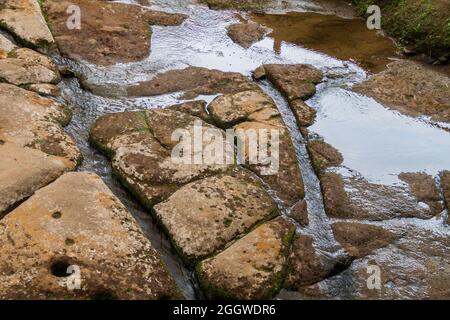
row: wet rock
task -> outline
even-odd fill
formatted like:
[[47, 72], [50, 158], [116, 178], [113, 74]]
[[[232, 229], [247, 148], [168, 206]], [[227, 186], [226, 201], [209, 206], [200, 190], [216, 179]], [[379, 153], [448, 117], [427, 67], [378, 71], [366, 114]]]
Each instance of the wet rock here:
[[244, 91], [234, 94], [222, 95], [214, 99], [208, 106], [208, 110], [210, 113], [212, 118], [219, 127], [225, 128], [229, 128], [236, 124], [249, 120], [251, 115], [268, 108], [272, 109], [273, 111], [270, 115], [269, 119], [273, 116], [279, 117], [279, 113], [276, 110], [273, 100], [265, 94], [259, 91]]
[[288, 65], [268, 64], [263, 66], [267, 77], [288, 100], [290, 103], [298, 99], [305, 100], [312, 96], [315, 92], [315, 84], [319, 83], [322, 79], [323, 75], [321, 71], [309, 65], [302, 64]]
[[17, 48], [17, 46], [8, 38], [2, 34], [0, 32], [0, 59], [6, 58], [8, 54], [8, 53]]
[[[186, 185], [177, 191], [165, 201], [155, 206], [154, 211], [157, 218], [168, 232], [175, 248], [187, 263], [191, 264], [214, 253], [236, 237], [242, 235], [257, 223], [277, 215], [277, 209], [271, 198], [256, 180], [241, 170], [233, 176], [227, 175], [212, 176]], [[185, 206], [188, 201], [189, 206]]]
[[318, 176], [328, 168], [332, 167], [336, 167], [342, 164], [343, 160], [343, 156], [339, 151], [329, 144], [323, 141], [319, 140], [313, 140], [308, 142], [308, 151], [314, 168]]
[[33, 91], [41, 95], [46, 96], [51, 96], [56, 97], [60, 95], [60, 90], [57, 86], [50, 84], [43, 83], [39, 84], [32, 84], [24, 87], [28, 90]]
[[313, 241], [312, 237], [305, 235], [296, 235], [293, 241], [290, 255], [289, 256], [289, 270], [286, 281], [286, 287], [290, 289], [299, 290], [305, 287], [320, 281], [327, 277], [330, 272], [324, 262], [324, 259], [316, 251], [313, 245]]
[[266, 71], [264, 67], [265, 66], [261, 66], [257, 68], [252, 72], [252, 75], [255, 80], [260, 80], [265, 78], [266, 76]]
[[51, 60], [47, 57], [30, 49], [24, 48], [19, 48], [9, 52], [8, 57], [0, 60], [0, 78], [2, 82], [6, 82], [17, 85], [22, 85], [40, 83], [56, 83], [60, 81], [60, 75], [56, 67]]
[[291, 102], [290, 105], [291, 108], [299, 126], [302, 127], [306, 127], [310, 126], [314, 123], [316, 116], [316, 110], [305, 103], [303, 100], [298, 99], [296, 100]]
[[290, 216], [302, 226], [304, 227], [308, 225], [309, 223], [308, 213], [307, 202], [303, 200], [299, 202], [291, 209]]
[[[238, 133], [240, 129], [244, 132], [260, 132], [265, 129], [270, 133], [268, 136], [268, 141], [271, 141], [271, 130], [275, 130], [279, 135], [279, 146], [278, 155], [272, 153], [272, 164], [265, 164], [264, 162], [253, 164], [250, 161], [250, 155], [246, 152], [244, 158], [244, 165], [254, 172], [266, 183], [279, 199], [285, 207], [289, 207], [293, 205], [304, 198], [304, 185], [294, 147], [290, 136], [281, 119], [270, 120], [277, 123], [273, 124], [255, 121], [248, 121], [240, 123], [233, 128]], [[238, 140], [243, 141], [243, 145], [249, 146], [249, 138], [246, 134], [243, 140], [242, 137]], [[266, 143], [258, 143], [258, 153]]]
[[248, 22], [244, 23], [238, 23], [230, 25], [227, 29], [228, 31], [228, 36], [236, 43], [240, 45], [245, 48], [249, 48], [255, 43], [263, 39], [266, 33], [267, 33], [267, 29], [260, 25], [256, 23], [252, 22]]
[[[236, 123], [233, 128], [244, 148], [244, 165], [257, 174], [276, 194], [285, 206], [291, 206], [300, 200], [304, 198], [304, 186], [295, 151], [291, 138], [273, 100], [265, 94], [259, 91], [246, 91], [238, 93], [220, 96], [211, 102], [208, 108], [215, 123], [222, 127], [227, 128]], [[265, 163], [264, 159], [256, 158], [249, 151], [251, 133], [257, 133], [258, 141], [256, 145], [258, 153], [266, 146], [266, 142], [271, 144], [273, 131], [278, 134], [278, 156], [274, 146], [270, 146], [267, 151], [271, 163]], [[267, 132], [267, 142], [260, 137], [263, 132]]]
[[287, 251], [294, 233], [295, 227], [287, 222], [282, 218], [278, 218], [260, 226], [217, 255], [204, 261], [198, 265], [196, 273], [202, 287], [209, 298], [254, 299], [268, 299], [275, 295], [279, 290], [284, 279]]
[[238, 10], [257, 11], [263, 11], [267, 5], [272, 1], [270, 0], [201, 0], [208, 4], [210, 8], [215, 9], [234, 9]]
[[[398, 235], [398, 239], [389, 245], [372, 252], [369, 256], [355, 260], [349, 268], [340, 274], [318, 283], [322, 289], [322, 298], [367, 299], [450, 299], [450, 270], [448, 249], [450, 245], [450, 239], [447, 232], [443, 232], [437, 225], [419, 224], [401, 222], [397, 224], [390, 225], [390, 231]], [[380, 275], [380, 286], [376, 288], [377, 281], [374, 280]]]
[[360, 258], [370, 254], [375, 250], [386, 246], [395, 241], [396, 237], [392, 232], [388, 231], [381, 227], [372, 225], [358, 223], [344, 222], [336, 222], [331, 225], [335, 238], [346, 250], [353, 258]]
[[[186, 130], [194, 136], [193, 130], [196, 121], [200, 121], [203, 132], [214, 127], [189, 114], [166, 108], [167, 109], [108, 114], [99, 118], [93, 126], [90, 132], [90, 140], [93, 145], [112, 159], [112, 167], [114, 172], [125, 186], [148, 208], [161, 201], [166, 199], [174, 192], [182, 186], [195, 180], [226, 171], [234, 164], [220, 164], [194, 163], [193, 157], [188, 163], [178, 163], [171, 158], [173, 148], [180, 142], [172, 138], [172, 134], [177, 130]], [[192, 150], [190, 155], [194, 156], [197, 153]], [[204, 147], [209, 141], [202, 141]]]
[[[0, 221], [0, 254], [2, 258], [0, 262], [0, 298], [5, 299], [58, 299], [72, 298], [147, 299], [176, 298], [180, 296], [174, 280], [167, 271], [161, 260], [130, 214], [96, 174], [89, 173], [68, 173], [46, 187], [39, 190], [29, 199]], [[67, 268], [72, 265], [77, 267], [81, 277], [80, 290], [69, 290], [68, 285], [74, 283], [74, 275], [69, 276]]]
[[28, 48], [18, 48], [10, 52], [10, 56], [21, 60], [27, 63], [37, 65], [41, 65], [48, 69], [53, 71], [58, 74], [58, 68], [49, 57], [45, 55]]
[[63, 158], [48, 155], [38, 150], [28, 148], [24, 148], [14, 144], [4, 142], [0, 142], [0, 216], [15, 204], [24, 199], [32, 195], [35, 191], [51, 182], [61, 175], [67, 168], [67, 161]]
[[405, 217], [412, 217], [425, 219], [429, 219], [440, 213], [440, 211], [433, 211], [430, 207], [421, 205], [420, 200], [416, 199], [407, 186], [403, 185], [385, 185], [372, 183], [359, 176], [345, 175], [335, 172], [325, 172], [320, 176], [321, 186], [326, 211], [328, 215], [334, 218], [345, 218], [365, 220], [381, 220]]
[[126, 90], [129, 96], [152, 96], [175, 92], [184, 91], [183, 99], [192, 99], [200, 95], [209, 95], [221, 93], [223, 94], [232, 93], [249, 90], [259, 90], [258, 86], [240, 73], [226, 72], [197, 67], [189, 67], [181, 70], [172, 70], [158, 75], [150, 80], [141, 82], [137, 84], [129, 86]]
[[302, 64], [290, 65], [267, 64], [256, 69], [253, 73], [253, 77], [256, 79], [260, 79], [267, 78], [285, 97], [288, 101], [290, 107], [293, 112], [299, 127], [306, 127], [312, 125], [315, 119], [316, 113], [315, 109], [309, 106], [303, 101], [314, 95], [316, 91], [315, 84], [319, 83], [322, 79], [323, 75], [321, 71], [309, 65]]
[[[53, 37], [42, 14], [39, 2], [36, 0], [4, 0], [1, 6], [0, 15], [0, 24], [6, 29], [20, 39], [23, 43], [39, 50], [39, 51], [46, 52], [55, 48]], [[66, 19], [68, 15], [64, 14], [64, 19]]]
[[401, 173], [399, 176], [400, 179], [408, 184], [412, 193], [413, 193], [417, 200], [425, 204], [430, 207], [432, 212], [440, 213], [444, 209], [442, 204], [440, 195], [436, 185], [433, 177], [424, 173]]
[[[441, 182], [444, 198], [448, 213], [449, 211], [450, 213], [450, 171], [443, 171], [441, 175]], [[450, 224], [450, 214], [448, 214], [447, 219], [447, 224]]]
[[0, 140], [17, 144], [21, 146], [26, 146], [43, 151], [48, 154], [62, 157], [67, 159], [71, 163], [70, 168], [74, 169], [77, 164], [81, 161], [81, 154], [73, 139], [68, 136], [61, 127], [66, 125], [70, 120], [70, 112], [66, 106], [49, 99], [42, 97], [35, 93], [9, 84], [0, 84], [0, 126], [2, 129], [0, 132]]
[[170, 108], [174, 110], [186, 113], [192, 116], [197, 117], [208, 123], [212, 122], [212, 120], [206, 109], [207, 105], [206, 101], [200, 100], [195, 100], [171, 106]]
[[[149, 55], [151, 31], [149, 24], [162, 25], [180, 25], [186, 16], [178, 14], [171, 14], [149, 10], [139, 6], [122, 3], [113, 3], [105, 1], [73, 0], [49, 0], [44, 2], [44, 9], [46, 13], [56, 41], [61, 52], [70, 58], [77, 60], [85, 60], [92, 63], [103, 65], [109, 65], [121, 62], [123, 63], [141, 60]], [[82, 15], [80, 29], [69, 29], [66, 24], [68, 17], [66, 10], [71, 5], [76, 5], [81, 9]]]
[[418, 63], [406, 60], [399, 60], [388, 65], [386, 70], [371, 77], [366, 81], [353, 87], [354, 90], [374, 98], [380, 102], [407, 115], [414, 116], [430, 116], [433, 120], [443, 122], [450, 122], [450, 82], [449, 78]]

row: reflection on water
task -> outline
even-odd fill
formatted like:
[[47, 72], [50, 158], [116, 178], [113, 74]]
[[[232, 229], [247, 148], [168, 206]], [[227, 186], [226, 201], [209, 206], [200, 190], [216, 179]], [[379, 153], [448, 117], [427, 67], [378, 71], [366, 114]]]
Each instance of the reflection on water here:
[[385, 108], [374, 100], [350, 91], [338, 88], [327, 88], [307, 102], [318, 110], [317, 117], [315, 124], [310, 129], [324, 137], [326, 141], [334, 146], [344, 154], [344, 165], [360, 173], [373, 182], [391, 183], [397, 181], [397, 175], [402, 172], [415, 172], [424, 171], [434, 176], [441, 170], [450, 168], [450, 134], [440, 128], [420, 119], [408, 117], [391, 110]]
[[[227, 35], [226, 26], [239, 21], [231, 11], [214, 11], [198, 6], [178, 6], [176, 0], [164, 0], [162, 8], [188, 14], [188, 18], [181, 26], [167, 27], [152, 27], [152, 51], [148, 58], [138, 62], [105, 67], [69, 62], [74, 69], [92, 82], [108, 86], [112, 84], [123, 85], [150, 79], [156, 74], [169, 70], [193, 66], [239, 72], [249, 76], [253, 69], [265, 63], [307, 63], [321, 69], [327, 77], [319, 87], [316, 96], [307, 102], [318, 111], [317, 120], [310, 129], [323, 137], [342, 152], [347, 168], [357, 171], [373, 182], [393, 183], [397, 181], [397, 175], [404, 171], [413, 172], [426, 171], [434, 176], [440, 169], [450, 169], [450, 134], [424, 120], [407, 117], [385, 108], [373, 100], [344, 89], [365, 79], [367, 73], [356, 64], [348, 60], [352, 59], [368, 70], [375, 71], [383, 67], [395, 53], [392, 43], [387, 39], [367, 30], [363, 20], [345, 20], [341, 18], [310, 13], [285, 15], [251, 16], [255, 20], [275, 30], [270, 35], [247, 50], [234, 43]], [[94, 120], [105, 113], [162, 107], [180, 102], [180, 92], [154, 97], [110, 99], [93, 95], [81, 89], [76, 80], [65, 80], [59, 84], [75, 115], [67, 130], [75, 138], [86, 158], [79, 170], [95, 171], [101, 176], [137, 219], [169, 268], [187, 298], [195, 298], [197, 291], [190, 271], [186, 270], [145, 210], [136, 203], [112, 177], [109, 161], [88, 144], [88, 131]], [[303, 138], [299, 132], [293, 115], [283, 97], [267, 82], [261, 82], [261, 88], [275, 99], [294, 141], [305, 184], [310, 217], [310, 226], [303, 231], [313, 236], [317, 248], [334, 254], [338, 252], [323, 206], [319, 182], [311, 166]], [[212, 96], [198, 98], [211, 101]], [[122, 0], [127, 3], [136, 1]]]
[[274, 39], [274, 50], [279, 53], [283, 52], [281, 46], [283, 42], [290, 43], [318, 51], [343, 60], [351, 60], [355, 61], [365, 69], [372, 72], [376, 72], [381, 71], [391, 58], [396, 56], [395, 46], [391, 40], [375, 32], [368, 29], [364, 20], [360, 19], [346, 19], [335, 16], [318, 14], [319, 13], [302, 13], [295, 12], [282, 15], [265, 15], [257, 14], [251, 16], [253, 20], [274, 30], [268, 36]]

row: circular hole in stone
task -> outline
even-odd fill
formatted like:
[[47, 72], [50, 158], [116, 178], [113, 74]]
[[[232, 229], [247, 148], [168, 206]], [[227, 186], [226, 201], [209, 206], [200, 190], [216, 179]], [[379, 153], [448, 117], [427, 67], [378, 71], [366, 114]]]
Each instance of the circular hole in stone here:
[[66, 245], [70, 246], [75, 244], [75, 240], [74, 240], [70, 238], [66, 238], [65, 243]]
[[53, 261], [50, 267], [50, 271], [53, 276], [60, 277], [67, 277], [71, 275], [71, 273], [68, 273], [68, 269], [71, 264], [67, 259], [62, 258]]
[[58, 211], [57, 211], [53, 213], [52, 212], [52, 217], [55, 219], [60, 219], [62, 215], [62, 213]]

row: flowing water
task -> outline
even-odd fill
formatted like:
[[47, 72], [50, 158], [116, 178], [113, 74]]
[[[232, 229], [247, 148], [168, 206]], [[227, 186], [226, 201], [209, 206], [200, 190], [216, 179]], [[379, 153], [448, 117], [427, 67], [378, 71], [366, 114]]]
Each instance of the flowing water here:
[[[260, 15], [251, 17], [274, 30], [265, 38], [248, 49], [244, 49], [233, 42], [226, 34], [226, 26], [239, 21], [238, 17], [231, 11], [213, 11], [203, 6], [193, 5], [188, 2], [167, 0], [150, 8], [187, 14], [188, 18], [181, 26], [169, 27], [152, 27], [151, 55], [142, 61], [105, 67], [65, 60], [61, 61], [70, 65], [75, 71], [93, 83], [104, 85], [119, 86], [150, 79], [157, 74], [168, 70], [194, 66], [237, 72], [250, 76], [252, 70], [264, 63], [308, 63], [320, 69], [325, 73], [325, 81], [319, 85], [317, 94], [307, 103], [318, 111], [317, 121], [310, 129], [341, 151], [345, 159], [344, 166], [352, 169], [371, 181], [388, 184], [400, 183], [397, 178], [398, 173], [424, 171], [434, 176], [441, 170], [450, 168], [450, 134], [426, 118], [410, 118], [388, 109], [371, 99], [352, 92], [350, 86], [367, 78], [367, 72], [382, 69], [389, 60], [396, 57], [393, 44], [387, 39], [365, 28], [365, 21], [346, 19], [331, 15], [320, 15], [316, 13], [291, 13], [288, 18], [278, 15]], [[133, 214], [174, 275], [187, 298], [202, 297], [191, 272], [185, 268], [149, 215], [119, 184], [112, 176], [109, 161], [88, 144], [88, 131], [95, 119], [106, 113], [162, 107], [180, 102], [180, 92], [154, 97], [113, 99], [97, 96], [80, 88], [78, 79], [64, 79], [60, 86], [75, 115], [66, 130], [74, 136], [84, 155], [84, 161], [79, 170], [93, 171], [99, 174]], [[262, 89], [274, 98], [287, 125], [295, 146], [305, 184], [306, 199], [310, 210], [310, 226], [302, 231], [313, 236], [318, 249], [331, 255], [340, 254], [340, 248], [334, 240], [324, 208], [318, 179], [313, 171], [303, 138], [297, 127], [292, 113], [283, 97], [268, 82], [261, 82]], [[274, 7], [273, 12], [278, 14], [287, 10], [307, 10], [320, 11], [320, 7], [305, 0], [287, 8]], [[208, 101], [213, 100], [213, 95], [199, 98]], [[135, 1], [119, 1], [129, 3]]]

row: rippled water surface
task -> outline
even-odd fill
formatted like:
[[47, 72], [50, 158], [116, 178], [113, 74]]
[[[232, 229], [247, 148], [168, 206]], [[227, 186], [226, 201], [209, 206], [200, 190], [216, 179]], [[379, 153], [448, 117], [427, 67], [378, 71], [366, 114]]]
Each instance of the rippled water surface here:
[[[109, 67], [99, 67], [86, 63], [67, 62], [79, 73], [94, 83], [124, 85], [152, 78], [155, 74], [169, 70], [193, 66], [237, 72], [250, 76], [252, 70], [264, 63], [307, 63], [321, 69], [325, 75], [324, 82], [319, 85], [317, 94], [307, 102], [318, 111], [316, 122], [310, 129], [341, 151], [345, 159], [344, 165], [372, 181], [389, 184], [397, 182], [397, 175], [402, 172], [425, 171], [434, 176], [442, 169], [450, 169], [450, 134], [426, 119], [417, 119], [404, 116], [381, 105], [371, 99], [352, 92], [350, 86], [368, 77], [362, 60], [376, 58], [376, 67], [385, 64], [394, 49], [389, 47], [390, 40], [382, 39], [383, 46], [381, 51], [373, 50], [368, 56], [366, 49], [374, 46], [351, 47], [351, 43], [346, 43], [347, 50], [343, 50], [337, 42], [327, 45], [329, 38], [314, 36], [314, 24], [320, 21], [321, 34], [331, 32], [335, 25], [329, 21], [343, 21], [333, 16], [326, 17], [314, 14], [314, 18], [304, 19], [305, 26], [292, 29], [292, 35], [288, 37], [278, 31], [284, 17], [258, 16], [261, 22], [273, 27], [275, 31], [247, 50], [232, 42], [227, 35], [226, 26], [239, 20], [231, 11], [213, 11], [203, 6], [189, 5], [193, 1], [183, 2], [167, 0], [152, 8], [184, 13], [189, 16], [181, 26], [169, 27], [153, 27], [151, 53], [147, 59], [135, 63], [119, 64]], [[168, 106], [179, 102], [180, 92], [161, 96], [130, 99], [124, 98], [112, 99], [96, 96], [81, 89], [76, 78], [62, 81], [63, 95], [69, 102], [74, 112], [73, 120], [66, 130], [75, 137], [86, 159], [79, 170], [95, 171], [104, 179], [135, 216], [175, 276], [185, 295], [189, 298], [200, 297], [191, 272], [185, 268], [172, 251], [169, 244], [148, 215], [111, 175], [110, 162], [88, 144], [88, 131], [95, 119], [106, 113]], [[310, 225], [305, 231], [314, 237], [316, 247], [333, 255], [339, 250], [333, 238], [323, 206], [319, 182], [311, 166], [303, 138], [298, 131], [293, 115], [282, 96], [267, 82], [261, 82], [261, 88], [275, 99], [292, 136], [305, 183], [306, 197], [310, 210]], [[321, 8], [307, 1], [292, 3], [288, 1], [292, 5], [283, 11]], [[360, 33], [367, 32], [375, 43], [379, 40], [376, 34], [363, 28], [366, 23], [358, 19]], [[210, 101], [214, 96], [198, 97]], [[274, 12], [279, 13], [283, 8], [274, 7]], [[297, 21], [300, 14], [295, 14]], [[120, 1], [130, 3], [135, 1]]]

